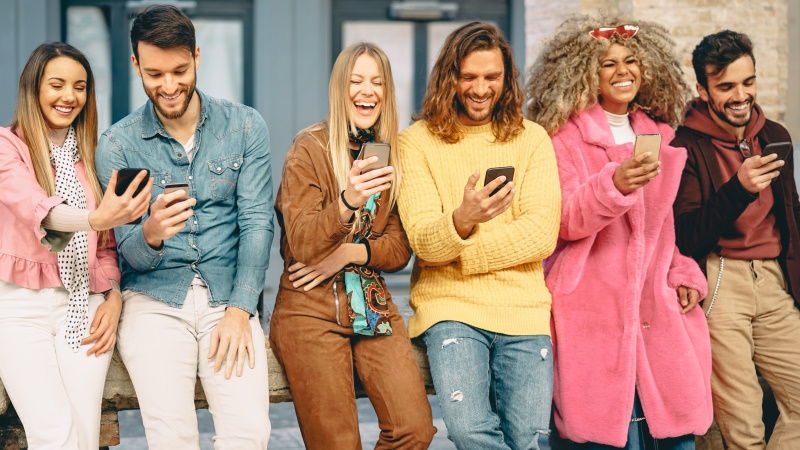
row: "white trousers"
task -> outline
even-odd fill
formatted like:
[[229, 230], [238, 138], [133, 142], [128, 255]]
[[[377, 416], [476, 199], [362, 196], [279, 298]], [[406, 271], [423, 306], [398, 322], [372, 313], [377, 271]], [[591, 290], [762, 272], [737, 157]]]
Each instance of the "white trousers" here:
[[208, 302], [207, 289], [203, 284], [195, 282], [190, 288], [182, 308], [178, 309], [146, 295], [126, 290], [123, 294], [124, 306], [118, 330], [118, 348], [129, 373], [137, 394], [148, 444], [150, 450], [169, 449], [199, 449], [199, 434], [194, 404], [196, 380], [199, 376], [209, 405], [215, 428], [214, 449], [266, 449], [270, 435], [267, 357], [264, 334], [257, 316], [250, 319], [255, 355], [255, 369], [250, 369], [247, 360], [241, 377], [236, 376], [235, 371], [229, 380], [224, 377], [224, 366], [218, 373], [214, 373], [214, 359], [208, 359], [211, 333], [225, 313], [225, 305], [211, 307]]
[[[107, 352], [99, 357], [85, 355], [94, 343], [81, 346], [78, 352], [74, 352], [65, 340], [68, 293], [64, 288], [29, 289], [0, 281], [0, 375], [13, 405], [24, 427], [30, 450], [95, 449], [99, 448], [99, 433], [103, 390], [112, 352]], [[99, 293], [89, 296], [89, 322], [93, 319], [97, 309], [105, 300]]]

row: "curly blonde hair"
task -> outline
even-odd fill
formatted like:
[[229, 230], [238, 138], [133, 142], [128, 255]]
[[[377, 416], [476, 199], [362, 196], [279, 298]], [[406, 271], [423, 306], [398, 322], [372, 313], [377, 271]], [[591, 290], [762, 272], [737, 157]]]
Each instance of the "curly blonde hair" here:
[[[641, 71], [641, 86], [635, 98], [629, 105], [629, 112], [640, 108], [653, 118], [677, 127], [681, 122], [685, 105], [692, 95], [679, 64], [674, 55], [675, 44], [665, 27], [652, 22], [627, 19], [623, 16], [603, 14], [598, 17], [583, 15], [573, 16], [564, 21], [549, 40], [545, 42], [542, 51], [527, 73], [526, 93], [528, 100], [526, 111], [527, 118], [540, 124], [552, 137], [571, 115], [580, 113], [592, 107], [598, 102], [600, 62], [613, 42], [623, 45], [634, 53]], [[591, 37], [590, 32], [596, 28], [615, 27], [620, 25], [632, 25], [640, 27], [634, 37], [624, 39], [615, 33], [610, 39]]]

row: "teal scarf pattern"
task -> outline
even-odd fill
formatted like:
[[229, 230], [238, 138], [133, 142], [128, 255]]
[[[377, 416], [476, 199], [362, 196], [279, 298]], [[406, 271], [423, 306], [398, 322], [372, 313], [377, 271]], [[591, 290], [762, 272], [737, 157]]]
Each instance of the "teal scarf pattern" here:
[[[390, 322], [386, 291], [379, 272], [364, 266], [349, 265], [345, 270], [344, 278], [348, 301], [350, 320], [356, 334], [368, 336], [392, 335], [392, 330]], [[353, 243], [363, 242], [369, 237], [374, 219], [380, 206], [381, 201], [380, 192], [370, 197], [361, 211], [361, 226], [354, 234]]]

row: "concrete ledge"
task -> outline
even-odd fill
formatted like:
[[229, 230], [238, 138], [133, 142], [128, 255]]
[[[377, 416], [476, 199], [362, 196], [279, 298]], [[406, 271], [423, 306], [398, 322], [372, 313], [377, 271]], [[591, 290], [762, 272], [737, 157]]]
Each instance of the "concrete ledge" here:
[[[103, 397], [100, 446], [119, 445], [119, 425], [117, 419], [117, 411], [139, 408], [138, 401], [131, 380], [118, 352], [115, 350], [107, 376]], [[27, 449], [23, 428], [12, 407], [9, 411], [10, 402], [0, 379], [0, 450]], [[271, 349], [267, 347], [270, 396], [270, 403], [288, 402], [292, 400], [288, 382], [282, 369]], [[412, 341], [414, 353], [428, 393], [435, 394], [424, 347], [421, 343]], [[199, 409], [208, 407], [204, 392], [198, 379], [195, 389], [195, 407]], [[355, 379], [356, 397], [366, 396], [356, 375]]]

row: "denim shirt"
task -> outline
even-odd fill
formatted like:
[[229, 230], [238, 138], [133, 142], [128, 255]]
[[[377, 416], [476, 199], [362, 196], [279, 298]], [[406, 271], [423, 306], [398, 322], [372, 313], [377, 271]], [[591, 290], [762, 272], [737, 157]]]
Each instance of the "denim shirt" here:
[[147, 213], [139, 224], [118, 226], [114, 231], [119, 251], [122, 288], [149, 295], [174, 307], [181, 308], [195, 274], [200, 275], [208, 287], [210, 305], [227, 304], [255, 314], [259, 295], [263, 291], [273, 235], [272, 214], [273, 199], [268, 128], [260, 114], [250, 107], [210, 97], [197, 90], [202, 105], [195, 135], [195, 152], [190, 163], [183, 146], [164, 129], [150, 101], [103, 133], [99, 140], [96, 155], [97, 174], [105, 191], [113, 170], [128, 168], [147, 168], [154, 181], [151, 193], [151, 205], [169, 183], [188, 182], [189, 196], [198, 200], [184, 230], [163, 241], [161, 249], [151, 248], [144, 239], [143, 228]]

